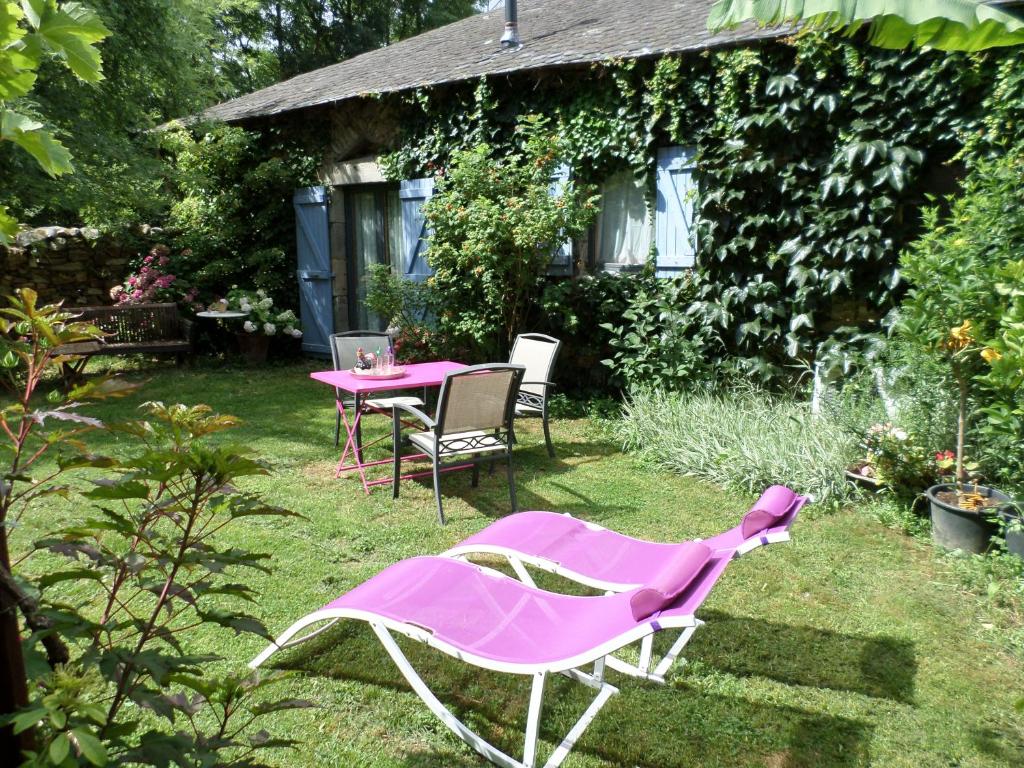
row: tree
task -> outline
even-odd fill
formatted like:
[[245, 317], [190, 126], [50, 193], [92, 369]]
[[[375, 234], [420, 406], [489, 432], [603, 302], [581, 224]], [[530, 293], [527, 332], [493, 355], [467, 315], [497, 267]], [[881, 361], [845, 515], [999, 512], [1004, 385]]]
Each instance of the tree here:
[[1024, 43], [1024, 21], [1001, 9], [971, 0], [717, 0], [710, 12], [708, 27], [712, 32], [726, 29], [751, 20], [766, 26], [800, 24], [803, 29], [821, 29], [844, 32], [850, 36], [868, 25], [868, 42], [886, 48], [927, 47], [947, 51], [975, 51]]
[[0, 200], [24, 221], [43, 224], [88, 225], [110, 230], [129, 224], [157, 223], [168, 206], [155, 127], [171, 118], [196, 113], [225, 93], [211, 49], [217, 34], [202, 0], [90, 0], [100, 22], [113, 33], [103, 46], [104, 79], [86, 87], [56, 62], [43, 62], [37, 86], [25, 104], [27, 110], [43, 114], [75, 159], [75, 174], [56, 180], [22, 159], [0, 152], [18, 183], [0, 190]]
[[[100, 54], [95, 45], [110, 34], [92, 10], [76, 2], [58, 4], [57, 0], [22, 0], [21, 6], [7, 0], [0, 0], [0, 146], [9, 141], [29, 154], [43, 171], [54, 178], [72, 171], [70, 153], [40, 119], [13, 108], [12, 103], [27, 96], [36, 84], [39, 70], [47, 60], [54, 60], [69, 69], [75, 78], [90, 83], [97, 83], [103, 78]], [[16, 231], [17, 223], [0, 204], [0, 243], [7, 242]]]

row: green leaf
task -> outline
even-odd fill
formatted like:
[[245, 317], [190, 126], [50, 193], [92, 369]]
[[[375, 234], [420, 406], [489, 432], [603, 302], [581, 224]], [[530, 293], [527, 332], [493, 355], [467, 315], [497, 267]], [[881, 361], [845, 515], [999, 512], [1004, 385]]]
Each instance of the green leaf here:
[[26, 116], [5, 108], [0, 114], [0, 138], [13, 142], [30, 154], [49, 175], [56, 177], [73, 170], [70, 153], [51, 133], [43, 128], [42, 124]]
[[146, 484], [136, 480], [126, 480], [100, 485], [92, 490], [82, 493], [85, 497], [96, 500], [102, 500], [143, 499], [148, 498], [150, 490]]
[[33, 727], [42, 719], [47, 716], [47, 710], [43, 708], [34, 708], [15, 715], [12, 721], [14, 733], [19, 734]]
[[48, 753], [51, 762], [56, 765], [60, 765], [69, 755], [71, 745], [67, 733], [58, 733], [50, 743]]
[[68, 2], [59, 7], [51, 5], [44, 0], [22, 0], [27, 15], [34, 16], [37, 22], [35, 34], [43, 41], [44, 45], [64, 60], [71, 71], [81, 80], [94, 83], [103, 79], [100, 53], [94, 44], [102, 40], [110, 34], [96, 13], [87, 7], [76, 2]]
[[106, 749], [97, 737], [90, 732], [82, 728], [76, 728], [71, 731], [72, 735], [77, 742], [80, 754], [93, 765], [98, 766], [105, 766], [108, 761]]

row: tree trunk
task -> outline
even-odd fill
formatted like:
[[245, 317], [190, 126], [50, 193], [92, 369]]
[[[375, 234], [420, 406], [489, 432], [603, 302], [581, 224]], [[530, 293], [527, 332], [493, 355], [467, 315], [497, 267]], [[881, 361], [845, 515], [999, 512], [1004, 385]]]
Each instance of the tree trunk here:
[[964, 465], [964, 455], [966, 412], [968, 393], [968, 382], [964, 376], [958, 374], [957, 379], [959, 387], [958, 428], [956, 452], [956, 481], [959, 489], [966, 480]]
[[[25, 706], [28, 701], [28, 695], [25, 669], [22, 651], [16, 598], [0, 588], [0, 717], [12, 713]], [[0, 765], [15, 766], [22, 762], [21, 751], [33, 747], [32, 729], [15, 736], [10, 726], [0, 729]], [[0, 525], [0, 566], [10, 572], [10, 563], [7, 546], [7, 529]]]

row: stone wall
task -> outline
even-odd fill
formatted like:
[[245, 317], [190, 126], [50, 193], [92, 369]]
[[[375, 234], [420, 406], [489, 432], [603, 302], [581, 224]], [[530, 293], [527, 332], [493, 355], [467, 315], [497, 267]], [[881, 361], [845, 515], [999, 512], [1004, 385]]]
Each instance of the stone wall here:
[[64, 300], [67, 306], [80, 306], [112, 303], [109, 294], [111, 288], [123, 281], [129, 270], [129, 264], [152, 234], [159, 230], [145, 228], [140, 231], [141, 242], [128, 246], [92, 229], [51, 226], [26, 230], [18, 234], [14, 243], [8, 247], [0, 246], [0, 296], [10, 295], [15, 288], [32, 287], [44, 302]]

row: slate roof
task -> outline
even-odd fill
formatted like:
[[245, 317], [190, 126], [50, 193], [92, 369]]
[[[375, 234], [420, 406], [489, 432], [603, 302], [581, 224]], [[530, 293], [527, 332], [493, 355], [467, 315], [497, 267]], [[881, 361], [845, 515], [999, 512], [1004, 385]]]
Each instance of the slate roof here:
[[523, 46], [517, 50], [503, 50], [499, 43], [504, 24], [503, 10], [482, 13], [399, 42], [293, 78], [209, 108], [203, 115], [228, 122], [278, 114], [371, 94], [384, 93], [499, 74], [587, 63], [616, 58], [639, 58], [780, 36], [780, 31], [745, 27], [712, 37], [705, 28], [712, 0], [522, 0], [519, 5], [519, 28]]

